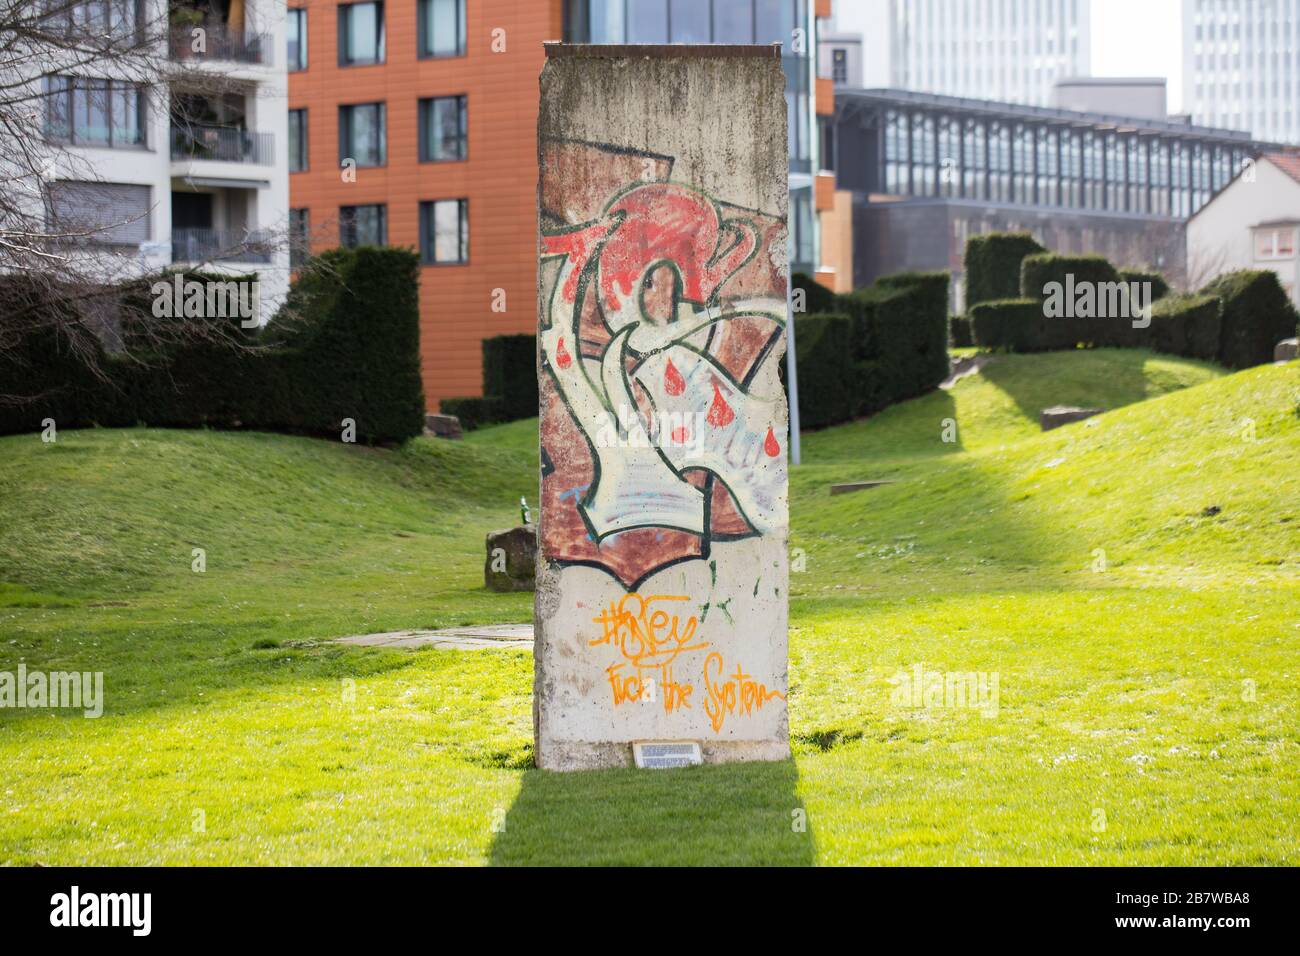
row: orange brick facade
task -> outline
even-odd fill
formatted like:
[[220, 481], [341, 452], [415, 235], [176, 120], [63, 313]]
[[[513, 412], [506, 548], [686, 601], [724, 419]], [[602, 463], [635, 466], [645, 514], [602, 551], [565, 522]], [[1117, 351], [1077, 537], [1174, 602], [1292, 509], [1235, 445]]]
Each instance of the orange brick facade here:
[[[313, 250], [337, 247], [339, 207], [382, 203], [387, 205], [387, 242], [419, 249], [418, 211], [421, 200], [468, 199], [469, 250], [468, 263], [421, 266], [421, 358], [427, 407], [435, 411], [441, 399], [482, 394], [481, 340], [494, 335], [536, 331], [536, 129], [539, 75], [544, 60], [542, 42], [562, 38], [561, 0], [471, 0], [467, 4], [465, 56], [422, 60], [417, 53], [417, 0], [388, 0], [385, 5], [386, 62], [375, 66], [338, 66], [337, 3], [330, 0], [291, 0], [290, 7], [307, 9], [308, 68], [289, 74], [288, 109], [307, 109], [308, 169], [290, 175], [290, 208], [309, 210]], [[345, 182], [339, 166], [338, 106], [381, 101], [387, 103], [387, 165], [356, 169], [356, 182]], [[468, 120], [467, 160], [419, 163], [417, 121], [419, 98], [465, 94]], [[504, 290], [505, 311], [493, 311], [494, 290]], [[494, 29], [498, 47], [504, 37], [505, 52], [493, 52]]]

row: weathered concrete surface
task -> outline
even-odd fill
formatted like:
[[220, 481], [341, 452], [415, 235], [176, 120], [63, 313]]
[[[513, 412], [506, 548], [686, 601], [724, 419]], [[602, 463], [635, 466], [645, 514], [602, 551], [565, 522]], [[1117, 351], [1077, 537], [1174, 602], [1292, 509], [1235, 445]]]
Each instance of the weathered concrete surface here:
[[1274, 362], [1285, 362], [1293, 360], [1300, 356], [1300, 338], [1291, 338], [1282, 340], [1275, 346]]
[[1086, 419], [1100, 414], [1104, 410], [1097, 408], [1085, 408], [1070, 406], [1058, 405], [1043, 409], [1040, 413], [1040, 430], [1045, 431], [1054, 429], [1070, 423]]
[[547, 769], [573, 769], [632, 764], [631, 741], [700, 741], [705, 761], [787, 758], [787, 407], [778, 375], [785, 347], [787, 163], [784, 77], [774, 48], [550, 48], [542, 76], [539, 124], [539, 358], [542, 466], [534, 698], [537, 763]]
[[533, 644], [533, 628], [531, 624], [469, 626], [434, 630], [412, 630], [361, 635], [338, 638], [336, 642], [357, 646], [395, 648], [415, 648], [429, 646], [438, 649], [471, 650], [517, 648], [531, 648]]
[[486, 535], [485, 584], [491, 590], [500, 592], [531, 591], [535, 589], [535, 580], [537, 553], [537, 527], [531, 523], [509, 529], [491, 532]]

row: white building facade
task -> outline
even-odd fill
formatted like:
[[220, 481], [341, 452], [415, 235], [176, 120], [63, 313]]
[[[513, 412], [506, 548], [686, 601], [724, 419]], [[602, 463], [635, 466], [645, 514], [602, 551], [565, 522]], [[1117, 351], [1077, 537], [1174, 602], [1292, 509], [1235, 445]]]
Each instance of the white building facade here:
[[[836, 5], [831, 33], [861, 35], [861, 86], [868, 88], [884, 87], [1029, 105], [1049, 105], [1054, 83], [1063, 78], [1090, 74], [1090, 0], [858, 0]], [[827, 41], [822, 52], [822, 76], [832, 76], [836, 45]]]
[[1250, 165], [1187, 222], [1186, 236], [1189, 270], [1198, 285], [1226, 272], [1242, 269], [1270, 269], [1276, 272], [1291, 301], [1300, 307], [1300, 154], [1268, 153]]
[[202, 268], [206, 272], [257, 276], [260, 287], [259, 321], [265, 322], [287, 293], [289, 280], [288, 221], [288, 144], [285, 6], [283, 0], [203, 0], [194, 3], [160, 0], [88, 0], [65, 6], [68, 30], [97, 29], [110, 36], [135, 34], [157, 39], [157, 77], [126, 76], [117, 63], [48, 64], [28, 82], [43, 90], [44, 146], [49, 152], [47, 229], [79, 233], [88, 258], [114, 263], [114, 273], [123, 276]]
[[1300, 143], [1300, 0], [1183, 0], [1183, 58], [1185, 110], [1199, 123], [1249, 131], [1256, 139], [1292, 144]]

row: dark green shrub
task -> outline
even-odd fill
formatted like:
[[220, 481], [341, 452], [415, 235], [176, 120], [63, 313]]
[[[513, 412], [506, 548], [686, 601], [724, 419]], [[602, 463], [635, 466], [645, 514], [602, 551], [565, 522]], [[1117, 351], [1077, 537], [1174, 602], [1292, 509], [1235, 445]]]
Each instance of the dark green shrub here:
[[1121, 268], [1119, 274], [1122, 280], [1128, 282], [1149, 282], [1151, 286], [1151, 297], [1153, 302], [1164, 298], [1171, 292], [1168, 284], [1162, 275], [1156, 272]]
[[500, 398], [500, 413], [504, 422], [538, 416], [539, 411], [538, 380], [536, 368], [536, 336], [531, 333], [491, 337], [482, 342], [483, 370], [483, 390], [485, 395]]
[[1069, 349], [1081, 344], [1090, 346], [1131, 347], [1144, 344], [1145, 330], [1133, 328], [1138, 303], [1130, 301], [1131, 287], [1125, 284], [1111, 263], [1103, 257], [1092, 255], [1070, 256], [1042, 253], [1026, 257], [1022, 263], [1021, 296], [1039, 300], [1048, 324], [1044, 327], [1041, 347], [1045, 349]]
[[806, 274], [796, 272], [791, 277], [792, 303], [798, 306], [798, 298], [795, 294], [798, 289], [803, 291], [803, 307], [801, 312], [808, 315], [834, 312], [837, 308], [837, 295]]
[[[95, 343], [96, 364], [104, 376], [94, 377], [85, 362], [71, 356], [66, 333], [49, 325], [23, 337], [14, 353], [0, 364], [0, 382], [17, 384], [9, 393], [36, 399], [0, 408], [0, 432], [36, 430], [47, 416], [61, 427], [128, 426], [246, 428], [339, 437], [345, 418], [354, 420], [357, 442], [397, 442], [423, 432], [424, 404], [419, 364], [418, 261], [410, 250], [371, 247], [327, 252], [318, 257], [319, 267], [302, 275], [279, 314], [263, 329], [240, 329], [238, 319], [215, 319], [211, 338], [170, 336], [162, 318], [151, 350], [137, 349], [130, 358], [105, 354]], [[132, 284], [123, 291], [128, 297], [146, 294], [154, 279]], [[141, 342], [140, 331], [127, 325], [123, 340]]]
[[800, 427], [817, 428], [846, 421], [852, 416], [854, 382], [852, 352], [852, 323], [846, 315], [816, 314], [795, 316], [796, 365], [798, 376]]
[[967, 310], [979, 302], [1016, 298], [1020, 293], [1021, 262], [1028, 255], [1046, 251], [1029, 233], [988, 233], [969, 237], [964, 252], [964, 268]]
[[1152, 310], [1152, 322], [1149, 331], [1150, 346], [1160, 352], [1213, 361], [1217, 358], [1221, 332], [1221, 302], [1216, 296], [1200, 295], [1196, 296], [1168, 296], [1156, 303]]
[[[487, 425], [513, 420], [506, 417], [505, 405], [501, 396], [447, 398], [440, 401], [440, 411], [444, 414], [454, 415], [458, 418], [463, 429], [471, 430]], [[532, 412], [533, 417], [538, 414], [538, 410], [535, 406]]]
[[1059, 347], [1052, 336], [1040, 302], [1036, 299], [1020, 298], [980, 303], [970, 310], [970, 318], [973, 338], [977, 345], [984, 348], [999, 348], [1019, 352], [1041, 351]]
[[1207, 285], [1201, 292], [1219, 297], [1222, 302], [1222, 324], [1218, 355], [1219, 362], [1230, 368], [1239, 369], [1271, 362], [1277, 341], [1297, 335], [1297, 312], [1290, 302], [1275, 273], [1270, 270], [1241, 270], [1222, 275]]
[[1084, 283], [1091, 283], [1097, 286], [1121, 281], [1119, 273], [1107, 259], [1098, 255], [1086, 255], [1070, 256], [1044, 252], [1026, 256], [1021, 264], [1019, 297], [1044, 300], [1048, 295], [1046, 288], [1051, 282], [1060, 283], [1063, 289], [1080, 287]]
[[966, 348], [974, 345], [969, 317], [958, 315], [950, 315], [949, 320], [949, 344], [955, 348]]

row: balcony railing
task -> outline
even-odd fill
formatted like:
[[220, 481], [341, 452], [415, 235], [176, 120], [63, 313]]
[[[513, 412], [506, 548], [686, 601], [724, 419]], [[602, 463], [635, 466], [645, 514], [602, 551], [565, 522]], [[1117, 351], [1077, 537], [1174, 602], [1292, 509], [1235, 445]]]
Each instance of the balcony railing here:
[[173, 126], [171, 130], [171, 157], [175, 160], [209, 160], [270, 165], [273, 161], [273, 134], [256, 132], [238, 128], [189, 124], [182, 126]]
[[[170, 34], [170, 55], [173, 60], [229, 61], [270, 66], [273, 61], [273, 36], [269, 34], [246, 34], [233, 32], [224, 27], [198, 24], [185, 27], [172, 27]], [[204, 31], [196, 36], [195, 30]]]
[[273, 244], [266, 233], [204, 228], [177, 228], [172, 230], [172, 262], [177, 263], [217, 262], [270, 263]]

